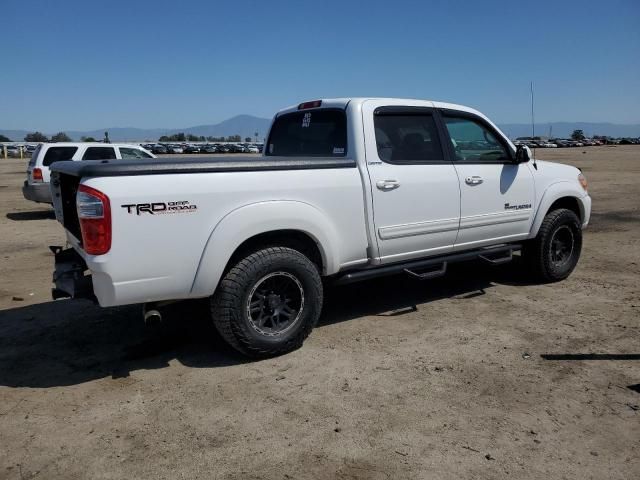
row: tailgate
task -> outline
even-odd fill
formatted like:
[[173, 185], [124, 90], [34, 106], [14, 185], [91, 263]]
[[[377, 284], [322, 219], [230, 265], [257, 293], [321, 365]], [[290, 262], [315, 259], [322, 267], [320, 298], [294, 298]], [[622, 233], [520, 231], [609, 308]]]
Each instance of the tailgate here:
[[76, 195], [80, 181], [79, 177], [74, 176], [59, 172], [51, 172], [51, 188], [53, 205], [56, 218], [65, 228], [69, 232], [80, 242], [82, 237], [76, 207]]

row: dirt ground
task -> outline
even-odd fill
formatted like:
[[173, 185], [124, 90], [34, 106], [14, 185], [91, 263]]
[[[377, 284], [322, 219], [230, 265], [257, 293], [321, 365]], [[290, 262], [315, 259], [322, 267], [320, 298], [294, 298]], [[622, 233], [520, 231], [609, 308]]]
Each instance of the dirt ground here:
[[23, 200], [20, 189], [27, 161], [0, 159], [0, 479], [60, 478], [353, 479], [453, 478], [638, 479], [640, 468], [640, 146], [621, 146], [538, 150], [537, 156], [580, 166], [588, 177], [593, 201], [592, 223], [585, 233], [584, 250], [578, 268], [567, 281], [551, 285], [529, 284], [516, 262], [498, 269], [478, 264], [460, 265], [445, 277], [422, 283], [399, 277], [330, 289], [321, 321], [302, 349], [276, 359], [248, 362], [224, 348], [197, 307], [176, 311], [165, 325], [156, 330], [143, 326], [140, 306], [103, 309], [88, 302], [50, 299], [52, 256], [46, 246], [63, 244], [63, 232], [48, 208]]

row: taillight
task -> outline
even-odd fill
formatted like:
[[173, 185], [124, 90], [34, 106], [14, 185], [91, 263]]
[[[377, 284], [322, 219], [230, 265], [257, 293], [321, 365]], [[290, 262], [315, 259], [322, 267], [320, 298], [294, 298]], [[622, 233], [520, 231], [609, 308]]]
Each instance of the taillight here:
[[39, 168], [34, 168], [32, 172], [32, 175], [33, 181], [37, 181], [42, 182], [43, 180], [42, 170]]
[[101, 255], [106, 253], [110, 250], [112, 237], [110, 203], [108, 197], [100, 191], [84, 185], [80, 185], [76, 197], [76, 207], [81, 230], [83, 246], [86, 253], [93, 255]]

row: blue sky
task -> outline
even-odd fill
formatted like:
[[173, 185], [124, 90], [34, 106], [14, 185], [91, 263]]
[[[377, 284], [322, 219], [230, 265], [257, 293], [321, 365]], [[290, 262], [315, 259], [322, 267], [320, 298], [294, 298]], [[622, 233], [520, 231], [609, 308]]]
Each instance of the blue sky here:
[[216, 1], [112, 0], [107, 2], [64, 0], [57, 1], [3, 0], [0, 15], [2, 26], [2, 66], [0, 70], [0, 129], [81, 130], [114, 126], [157, 127], [182, 127], [214, 123], [241, 113], [270, 117], [277, 109], [307, 99], [342, 96], [392, 96], [443, 100], [474, 106], [499, 123], [529, 122], [529, 81], [535, 82], [536, 121], [606, 121], [618, 123], [640, 123], [640, 0], [581, 1], [352, 1], [348, 0], [284, 1]]

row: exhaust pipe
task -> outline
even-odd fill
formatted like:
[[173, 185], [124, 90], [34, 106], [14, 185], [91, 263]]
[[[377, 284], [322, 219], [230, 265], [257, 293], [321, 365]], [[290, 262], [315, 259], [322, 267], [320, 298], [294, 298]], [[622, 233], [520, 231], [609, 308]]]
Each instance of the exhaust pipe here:
[[157, 325], [161, 323], [162, 321], [162, 317], [161, 313], [157, 310], [147, 310], [149, 311], [144, 311], [143, 315], [144, 321], [146, 325]]
[[163, 320], [163, 316], [162, 312], [163, 308], [174, 303], [179, 302], [176, 300], [169, 300], [165, 301], [151, 302], [143, 304], [143, 319], [146, 325], [152, 326], [160, 324]]
[[143, 318], [145, 325], [149, 326], [153, 326], [158, 325], [162, 322], [162, 315], [159, 309], [160, 309], [161, 305], [156, 302], [151, 302], [153, 303], [144, 304], [143, 309]]

